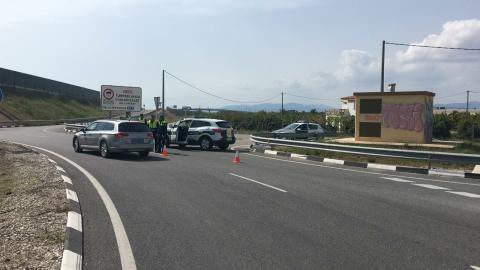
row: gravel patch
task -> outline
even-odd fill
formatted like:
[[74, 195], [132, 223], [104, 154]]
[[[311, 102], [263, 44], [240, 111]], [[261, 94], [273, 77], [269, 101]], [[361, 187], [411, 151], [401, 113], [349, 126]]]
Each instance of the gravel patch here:
[[65, 192], [65, 186], [61, 177], [53, 164], [49, 162], [46, 156], [22, 146], [8, 143], [0, 142], [0, 269], [60, 269], [63, 250], [66, 223], [69, 206]]

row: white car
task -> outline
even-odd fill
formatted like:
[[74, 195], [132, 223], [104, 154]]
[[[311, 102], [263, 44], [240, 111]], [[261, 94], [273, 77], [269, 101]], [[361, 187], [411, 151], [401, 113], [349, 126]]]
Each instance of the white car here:
[[201, 118], [203, 119], [192, 118], [188, 118], [169, 125], [167, 128], [168, 132], [167, 145], [173, 144], [177, 144], [181, 147], [185, 147], [187, 145], [199, 145], [202, 150], [211, 150], [215, 146], [223, 150], [227, 149], [230, 144], [234, 144], [236, 140], [233, 129], [227, 121], [215, 119]]
[[322, 127], [318, 124], [314, 123], [302, 122], [297, 122], [288, 125], [284, 128], [273, 131], [274, 136], [278, 138], [304, 138], [304, 139], [312, 137], [324, 137], [324, 131]]

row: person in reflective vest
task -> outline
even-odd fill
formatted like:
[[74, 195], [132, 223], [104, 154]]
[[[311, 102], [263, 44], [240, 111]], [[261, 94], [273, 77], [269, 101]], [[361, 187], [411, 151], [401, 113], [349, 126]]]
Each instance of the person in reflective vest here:
[[138, 121], [143, 122], [146, 124], [147, 124], [147, 122], [145, 118], [144, 117], [143, 113], [141, 113]]
[[162, 152], [164, 147], [166, 146], [167, 138], [167, 123], [164, 118], [164, 116], [161, 116], [160, 119], [159, 135], [160, 141], [160, 152]]
[[147, 120], [147, 124], [153, 134], [155, 141], [155, 152], [159, 152], [160, 150], [160, 139], [158, 136], [158, 130], [160, 125], [159, 124], [158, 120], [156, 120], [154, 115], [151, 115], [151, 118], [148, 122]]

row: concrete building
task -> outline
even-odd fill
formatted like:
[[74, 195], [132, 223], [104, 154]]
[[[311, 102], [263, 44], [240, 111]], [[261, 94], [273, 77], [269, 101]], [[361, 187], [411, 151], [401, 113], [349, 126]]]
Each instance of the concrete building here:
[[408, 92], [360, 92], [354, 93], [356, 106], [355, 135], [355, 141], [362, 141], [397, 142], [408, 143], [431, 143], [432, 139], [433, 113], [433, 101], [434, 93], [425, 91], [410, 91]]
[[355, 96], [348, 96], [346, 97], [342, 97], [341, 100], [341, 109], [347, 111], [348, 111], [349, 115], [354, 116], [356, 115], [355, 104]]

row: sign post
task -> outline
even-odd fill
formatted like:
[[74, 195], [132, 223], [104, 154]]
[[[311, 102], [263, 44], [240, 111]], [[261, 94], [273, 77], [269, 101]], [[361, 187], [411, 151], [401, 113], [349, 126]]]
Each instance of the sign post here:
[[125, 111], [127, 114], [133, 112], [137, 112], [142, 110], [142, 90], [140, 87], [120, 86], [106, 85], [102, 85], [100, 94], [101, 96], [101, 104], [102, 110], [109, 111], [109, 115], [111, 119], [111, 111]]
[[1, 104], [4, 100], [4, 96], [5, 97], [2, 90], [0, 88], [0, 102]]
[[158, 112], [160, 105], [161, 101], [160, 103], [160, 97], [154, 97], [154, 99], [156, 110], [156, 117], [158, 120]]

